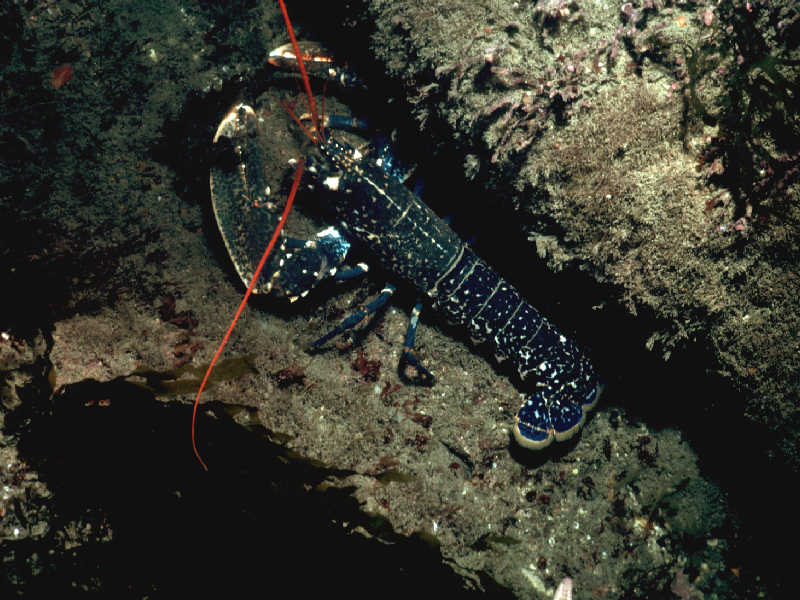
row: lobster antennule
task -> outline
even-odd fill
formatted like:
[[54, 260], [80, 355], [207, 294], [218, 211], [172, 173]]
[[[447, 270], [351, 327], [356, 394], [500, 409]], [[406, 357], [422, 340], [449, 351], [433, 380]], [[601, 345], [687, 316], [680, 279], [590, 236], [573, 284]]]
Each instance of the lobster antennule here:
[[[323, 130], [311, 88], [309, 79], [298, 43], [296, 39], [284, 0], [278, 0], [297, 61], [300, 73], [305, 89], [308, 98], [311, 116], [315, 131], [317, 132], [320, 141], [324, 140]], [[292, 111], [289, 111], [293, 118], [299, 122], [299, 120]]]

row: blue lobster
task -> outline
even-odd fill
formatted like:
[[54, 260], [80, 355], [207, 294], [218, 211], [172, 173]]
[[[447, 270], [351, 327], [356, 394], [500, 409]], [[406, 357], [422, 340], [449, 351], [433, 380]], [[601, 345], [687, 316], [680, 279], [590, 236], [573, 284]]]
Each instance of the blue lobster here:
[[[343, 270], [351, 239], [360, 243], [383, 266], [417, 289], [446, 319], [465, 328], [476, 343], [487, 343], [499, 361], [510, 360], [530, 392], [516, 414], [513, 435], [522, 448], [539, 449], [570, 438], [582, 428], [587, 414], [596, 404], [603, 388], [589, 360], [578, 347], [523, 298], [519, 292], [473, 252], [469, 246], [403, 183], [385, 152], [363, 152], [325, 133], [315, 109], [304, 64], [309, 58], [309, 45], [301, 51], [283, 8], [292, 43], [272, 52], [270, 62], [300, 70], [307, 91], [315, 133], [310, 135], [318, 151], [306, 159], [307, 169], [321, 187], [339, 194], [333, 210], [338, 224], [317, 234], [314, 240], [298, 240], [283, 236], [262, 277], [256, 282], [255, 260], [261, 253], [265, 232], [275, 231], [274, 214], [262, 171], [265, 155], [256, 112], [244, 103], [234, 107], [221, 122], [213, 141], [231, 150], [229, 165], [212, 168], [211, 181], [214, 210], [225, 243], [242, 280], [259, 292], [279, 291], [292, 300], [304, 295], [320, 281], [328, 277], [344, 279], [366, 271], [366, 265]], [[338, 327], [314, 343], [320, 344], [355, 325], [387, 302], [395, 287], [388, 284], [377, 299], [343, 321]], [[424, 376], [433, 378], [421, 364], [412, 349], [420, 305], [414, 309], [404, 348], [404, 358]], [[311, 62], [321, 74], [345, 84], [358, 80], [327, 60]]]

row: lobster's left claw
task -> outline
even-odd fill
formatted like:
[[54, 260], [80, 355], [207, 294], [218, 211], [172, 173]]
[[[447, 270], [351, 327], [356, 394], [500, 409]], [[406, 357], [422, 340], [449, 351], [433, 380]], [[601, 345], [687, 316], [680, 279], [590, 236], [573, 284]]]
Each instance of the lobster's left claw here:
[[[224, 116], [213, 139], [215, 146], [219, 146], [216, 160], [210, 171], [211, 200], [215, 217], [223, 240], [236, 270], [245, 286], [249, 285], [265, 248], [278, 225], [279, 214], [270, 196], [270, 187], [266, 177], [269, 158], [263, 135], [258, 135], [260, 127], [258, 117], [251, 106], [244, 104], [237, 104]], [[254, 289], [255, 293], [269, 293], [269, 277], [274, 271], [276, 256], [272, 255]]]

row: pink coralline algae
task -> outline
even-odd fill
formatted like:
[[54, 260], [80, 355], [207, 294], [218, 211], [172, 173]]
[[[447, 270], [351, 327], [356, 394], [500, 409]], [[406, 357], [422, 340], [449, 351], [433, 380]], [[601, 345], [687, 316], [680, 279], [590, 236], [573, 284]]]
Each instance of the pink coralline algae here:
[[565, 577], [560, 583], [554, 595], [553, 600], [572, 600], [572, 591], [573, 583], [570, 577]]

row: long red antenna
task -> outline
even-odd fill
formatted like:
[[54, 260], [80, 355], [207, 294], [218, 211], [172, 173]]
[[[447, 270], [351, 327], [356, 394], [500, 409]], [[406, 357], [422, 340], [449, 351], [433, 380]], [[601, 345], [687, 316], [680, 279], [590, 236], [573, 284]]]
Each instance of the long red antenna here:
[[196, 443], [196, 418], [200, 397], [206, 385], [211, 373], [237, 322], [253, 290], [267, 259], [271, 252], [286, 221], [298, 190], [305, 163], [300, 159], [295, 173], [292, 187], [280, 221], [271, 239], [264, 252], [255, 272], [252, 277], [247, 290], [229, 327], [222, 341], [210, 363], [196, 395], [193, 406], [191, 428], [191, 437], [193, 451], [204, 470], [208, 471], [208, 467], [199, 453]]
[[281, 8], [298, 65], [308, 98], [313, 125], [318, 134], [322, 137], [322, 130], [313, 95], [311, 90], [310, 83], [295, 35], [287, 11], [284, 0], [278, 0], [279, 4]]
[[[304, 167], [304, 162], [300, 159], [294, 178], [293, 184], [281, 219], [270, 241], [265, 250], [234, 317], [204, 376], [194, 401], [192, 414], [191, 431], [192, 448], [194, 453], [204, 470], [208, 471], [208, 467], [202, 458], [197, 448], [196, 439], [196, 418], [200, 397], [207, 383], [211, 373], [237, 322], [253, 290], [267, 259], [271, 252], [286, 221], [297, 192]], [[283, 0], [278, 0], [287, 28], [308, 98], [313, 125], [321, 141], [323, 137], [323, 132], [302, 56]], [[299, 121], [290, 109], [289, 112], [295, 119]]]

